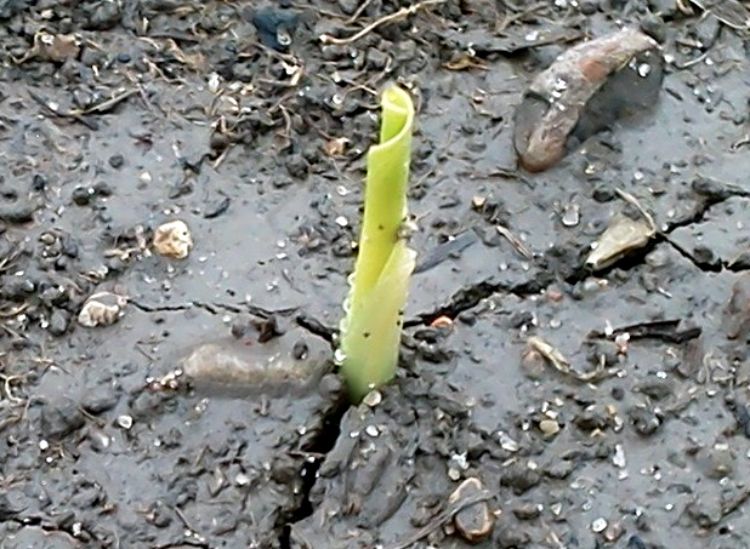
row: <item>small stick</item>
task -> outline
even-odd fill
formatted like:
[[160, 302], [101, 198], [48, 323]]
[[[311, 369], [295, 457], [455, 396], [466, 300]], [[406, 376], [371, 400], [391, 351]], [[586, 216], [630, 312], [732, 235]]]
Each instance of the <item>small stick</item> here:
[[138, 93], [138, 89], [129, 89], [116, 96], [85, 109], [81, 110], [72, 110], [71, 113], [75, 115], [83, 115], [93, 113], [104, 113], [113, 108], [121, 102]]
[[496, 227], [497, 232], [509, 241], [510, 244], [514, 247], [517, 252], [527, 259], [533, 259], [533, 254], [518, 237], [517, 237], [506, 227], [500, 224], [499, 223]]
[[735, 151], [746, 145], [750, 144], [750, 133], [744, 136], [737, 141], [733, 143], [730, 147], [731, 150]]
[[426, 525], [418, 530], [412, 535], [397, 543], [389, 549], [405, 549], [415, 544], [422, 539], [428, 536], [431, 532], [436, 530], [447, 522], [460, 511], [477, 503], [490, 500], [492, 496], [488, 490], [483, 490], [478, 493], [457, 502], [449, 506], [440, 512]]
[[371, 2], [373, 0], [363, 0], [365, 1], [361, 4], [350, 18], [346, 20], [346, 24], [353, 24], [356, 20], [364, 11]]
[[446, 0], [424, 0], [409, 7], [403, 8], [393, 13], [380, 18], [353, 35], [345, 38], [338, 38], [325, 34], [320, 35], [319, 39], [323, 44], [330, 45], [344, 45], [352, 43], [360, 39], [382, 25], [391, 22], [403, 19], [423, 8], [432, 5], [442, 4]]
[[624, 200], [636, 208], [641, 214], [644, 218], [648, 224], [650, 229], [655, 233], [657, 230], [657, 226], [653, 218], [639, 202], [634, 196], [629, 193], [620, 189], [615, 189], [616, 193]]

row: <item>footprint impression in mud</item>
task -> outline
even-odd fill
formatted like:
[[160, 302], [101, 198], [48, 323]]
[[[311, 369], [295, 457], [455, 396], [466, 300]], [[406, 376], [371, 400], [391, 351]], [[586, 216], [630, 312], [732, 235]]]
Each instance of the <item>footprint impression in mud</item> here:
[[328, 342], [296, 326], [285, 333], [259, 331], [253, 328], [240, 333], [198, 345], [182, 361], [182, 371], [198, 392], [237, 397], [261, 394], [274, 397], [285, 396], [300, 396], [316, 389], [321, 378], [331, 367], [332, 352]]
[[663, 60], [657, 41], [636, 29], [624, 29], [616, 33], [580, 44], [561, 54], [552, 65], [533, 80], [516, 112], [514, 142], [520, 163], [526, 169], [533, 172], [546, 170], [563, 158], [565, 154], [593, 135], [609, 127], [618, 119], [645, 111], [656, 103], [663, 79]]

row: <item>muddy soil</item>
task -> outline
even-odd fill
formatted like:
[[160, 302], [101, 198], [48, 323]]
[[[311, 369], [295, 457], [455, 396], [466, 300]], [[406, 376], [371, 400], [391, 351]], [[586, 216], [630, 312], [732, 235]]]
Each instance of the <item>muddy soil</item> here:
[[[152, 0], [63, 2], [0, 0], [2, 60], [0, 107], [0, 548], [141, 547], [466, 547], [466, 534], [453, 517], [482, 507], [493, 519], [482, 547], [691, 547], [750, 547], [750, 365], [748, 361], [750, 237], [750, 60], [746, 2], [719, 3], [664, 0], [455, 1], [427, 2], [396, 17], [406, 1], [237, 2]], [[412, 286], [398, 380], [358, 407], [349, 407], [327, 360], [355, 252], [365, 152], [377, 132], [377, 91], [394, 80], [412, 91], [419, 107], [409, 204], [420, 229], [411, 237], [420, 261]], [[641, 28], [660, 42], [667, 63], [659, 102], [589, 138], [548, 171], [532, 175], [516, 167], [512, 118], [529, 82], [561, 52], [583, 38], [603, 35], [627, 24]], [[277, 382], [254, 371], [230, 384], [193, 383], [180, 373], [197, 347], [268, 352], [267, 337], [297, 373]], [[615, 215], [632, 209], [616, 190], [630, 194], [654, 217], [658, 231], [645, 247], [595, 275], [582, 267], [592, 244]], [[149, 246], [156, 227], [177, 218], [188, 224], [195, 245], [185, 260], [161, 256]], [[88, 296], [104, 291], [128, 298], [110, 325], [84, 327], [76, 320]], [[484, 490], [470, 502], [449, 497], [466, 478], [478, 478]], [[557, 367], [539, 352], [541, 342], [556, 349]]]

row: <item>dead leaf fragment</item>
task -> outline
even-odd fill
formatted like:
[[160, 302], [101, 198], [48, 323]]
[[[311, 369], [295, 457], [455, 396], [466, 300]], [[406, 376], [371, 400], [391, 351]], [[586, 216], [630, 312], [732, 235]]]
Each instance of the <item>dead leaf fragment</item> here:
[[38, 48], [39, 56], [46, 60], [55, 61], [64, 61], [70, 58], [77, 57], [80, 50], [80, 42], [76, 36], [71, 34], [65, 35], [60, 34], [56, 35], [41, 32], [36, 35], [34, 47]]
[[586, 260], [586, 265], [595, 271], [607, 268], [629, 253], [646, 246], [655, 233], [652, 227], [646, 222], [639, 220], [634, 220], [624, 215], [619, 215], [612, 219], [608, 227], [595, 243], [595, 247]]
[[473, 56], [467, 54], [463, 54], [453, 60], [443, 63], [443, 67], [455, 71], [460, 71], [474, 68], [482, 70], [487, 70], [487, 65], [482, 61]]
[[330, 157], [340, 156], [344, 154], [346, 145], [350, 143], [349, 139], [342, 137], [333, 138], [328, 141], [324, 144], [323, 149], [326, 155]]
[[39, 31], [34, 36], [33, 46], [19, 59], [15, 59], [16, 63], [21, 64], [33, 58], [38, 58], [44, 61], [63, 62], [71, 58], [76, 58], [80, 51], [81, 41], [75, 34], [52, 34], [45, 31]]

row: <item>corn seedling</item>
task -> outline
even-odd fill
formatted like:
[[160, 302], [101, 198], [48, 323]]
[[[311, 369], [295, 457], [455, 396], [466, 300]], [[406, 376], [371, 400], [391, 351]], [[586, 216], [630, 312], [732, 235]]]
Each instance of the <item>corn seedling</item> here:
[[394, 376], [398, 358], [404, 310], [410, 277], [415, 265], [416, 253], [408, 247], [404, 235], [404, 229], [407, 218], [407, 194], [414, 108], [409, 93], [396, 86], [390, 86], [382, 94], [382, 117], [379, 144], [372, 146], [368, 152], [364, 210], [364, 214], [355, 269], [349, 280], [351, 287], [344, 305], [345, 316], [341, 323], [341, 336], [338, 357], [352, 400], [357, 402], [373, 388], [388, 382]]

